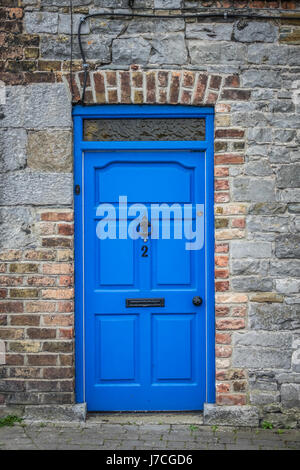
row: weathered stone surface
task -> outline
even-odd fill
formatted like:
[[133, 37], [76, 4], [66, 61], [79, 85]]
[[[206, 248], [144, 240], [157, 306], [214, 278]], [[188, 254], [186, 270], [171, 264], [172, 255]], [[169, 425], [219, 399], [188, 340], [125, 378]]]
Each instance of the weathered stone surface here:
[[288, 349], [292, 347], [293, 336], [291, 332], [264, 332], [250, 331], [246, 333], [238, 332], [234, 332], [232, 337], [233, 345], [241, 346], [262, 347], [268, 347]]
[[148, 61], [150, 56], [151, 46], [148, 41], [142, 38], [125, 38], [123, 39], [117, 39], [113, 41], [112, 48], [112, 59], [114, 63], [119, 64], [146, 64]]
[[250, 232], [278, 232], [278, 233], [282, 232], [286, 233], [289, 229], [289, 224], [290, 220], [289, 217], [284, 217], [272, 216], [274, 217], [266, 216], [261, 217], [259, 216], [247, 216], [247, 227]]
[[248, 140], [253, 141], [257, 144], [258, 143], [263, 143], [272, 142], [272, 130], [269, 128], [262, 128], [256, 127], [254, 128], [250, 128], [248, 131]]
[[0, 250], [10, 249], [27, 248], [36, 245], [37, 239], [37, 235], [34, 227], [35, 221], [35, 214], [33, 208], [19, 207], [5, 208], [3, 206], [0, 210]]
[[54, 131], [30, 131], [28, 137], [28, 155], [27, 166], [32, 169], [49, 172], [63, 172], [68, 173], [72, 171], [72, 134], [68, 131], [60, 131], [56, 130]]
[[269, 262], [265, 260], [259, 261], [261, 260], [249, 259], [233, 259], [232, 262], [232, 271], [233, 275], [249, 275], [253, 274], [258, 275], [264, 275], [268, 274]]
[[269, 391], [276, 392], [278, 389], [278, 385], [276, 377], [274, 372], [269, 370], [249, 370], [248, 374], [249, 376], [249, 384], [250, 390], [261, 391]]
[[280, 392], [263, 391], [259, 390], [252, 390], [250, 393], [250, 400], [251, 404], [256, 405], [263, 405], [280, 402]]
[[275, 281], [276, 287], [277, 292], [285, 294], [289, 294], [298, 293], [300, 292], [300, 280], [296, 279], [292, 279], [291, 278], [287, 279], [279, 279]]
[[68, 205], [72, 203], [73, 178], [71, 174], [61, 173], [50, 173], [22, 172], [4, 174], [0, 181], [0, 199], [3, 205], [11, 206], [27, 204], [36, 205], [49, 205], [54, 204], [59, 205]]
[[287, 206], [286, 204], [274, 203], [264, 203], [260, 202], [258, 203], [252, 204], [249, 206], [248, 213], [251, 214], [266, 215], [270, 214], [274, 215], [279, 214], [283, 214], [286, 210]]
[[[128, 0], [95, 0], [94, 3], [96, 7], [102, 7], [121, 8], [128, 8]], [[91, 3], [87, 0], [87, 3]], [[50, 0], [46, 0], [48, 1]]]
[[257, 330], [267, 330], [271, 331], [286, 330], [292, 330], [300, 328], [300, 305], [295, 305], [291, 306], [280, 303], [265, 304], [251, 303], [249, 309], [249, 328]]
[[300, 214], [300, 203], [297, 203], [293, 204], [288, 204], [288, 212], [293, 213]]
[[277, 184], [279, 188], [299, 188], [300, 186], [300, 164], [288, 164], [290, 165], [285, 165], [281, 166], [277, 174]]
[[116, 37], [125, 31], [128, 33], [128, 28], [131, 24], [127, 27], [127, 23], [121, 19], [117, 19], [99, 18], [91, 18], [88, 23], [89, 23], [91, 31], [94, 34]]
[[300, 235], [294, 234], [283, 234], [276, 237], [275, 252], [277, 258], [300, 258]]
[[30, 128], [41, 129], [51, 127], [59, 128], [64, 127], [70, 128], [72, 124], [71, 115], [71, 105], [64, 84], [37, 84], [26, 87], [26, 97], [24, 123], [25, 127]]
[[233, 28], [232, 24], [220, 23], [221, 24], [198, 23], [187, 23], [186, 28], [186, 38], [189, 39], [211, 40], [230, 41], [231, 37]]
[[[137, 18], [130, 21], [130, 22], [122, 38], [128, 35], [137, 34], [147, 34], [146, 38], [152, 38], [154, 34], [161, 34], [169, 32], [173, 33], [177, 31], [183, 31], [185, 26], [184, 20], [178, 18], [170, 19], [158, 19]], [[123, 27], [125, 22], [120, 22]]]
[[[65, 6], [69, 7], [69, 0], [41, 0], [41, 5], [47, 7], [51, 7], [56, 6], [60, 7]], [[73, 0], [73, 6], [79, 6], [88, 5], [90, 2], [90, 0]], [[96, 2], [100, 0], [95, 0]], [[110, 1], [111, 4], [111, 0]]]
[[259, 369], [270, 368], [289, 369], [291, 366], [291, 351], [285, 350], [281, 350], [273, 348], [251, 347], [246, 347], [236, 346], [233, 351], [232, 362], [233, 367], [242, 368], [252, 368]]
[[53, 405], [33, 406], [29, 405], [25, 406], [24, 419], [31, 421], [45, 421], [49, 420], [54, 421], [85, 421], [86, 417], [86, 403], [81, 404], [65, 405]]
[[273, 292], [266, 292], [262, 293], [256, 293], [250, 296], [250, 300], [253, 302], [266, 303], [282, 303], [284, 299], [284, 297]]
[[270, 23], [254, 21], [241, 20], [234, 24], [234, 40], [242, 42], [273, 42], [277, 39], [278, 35], [278, 27]]
[[251, 176], [269, 176], [273, 174], [273, 170], [271, 166], [268, 161], [265, 158], [264, 160], [252, 162], [248, 163], [245, 167], [245, 174]]
[[40, 33], [48, 33], [53, 34], [57, 33], [58, 29], [58, 14], [49, 12], [25, 12], [25, 26], [26, 32], [31, 34]]
[[206, 43], [202, 41], [194, 40], [188, 40], [188, 46], [192, 64], [197, 65], [217, 63], [225, 64], [232, 63], [244, 63], [245, 61], [246, 47], [240, 44], [231, 43], [225, 44], [220, 43], [220, 44], [210, 41]]
[[205, 425], [222, 425], [241, 426], [245, 426], [254, 427], [258, 426], [259, 420], [259, 415], [257, 407], [247, 406], [219, 406], [212, 404], [205, 403], [203, 412], [204, 422]]
[[279, 46], [271, 45], [259, 44], [255, 43], [250, 45], [248, 49], [248, 60], [250, 63], [259, 64], [281, 65], [285, 65], [287, 62], [288, 53], [287, 49]]
[[[58, 34], [71, 34], [71, 26], [70, 15], [68, 14], [59, 14], [58, 17]], [[80, 21], [83, 17], [83, 15], [75, 14], [73, 14], [73, 31], [77, 32], [78, 30], [79, 25]], [[87, 34], [90, 32], [89, 21], [86, 21], [81, 28], [81, 34]]]
[[[71, 41], [70, 36], [63, 35], [55, 36], [46, 36], [42, 35], [40, 40], [41, 42], [40, 50], [41, 52], [41, 56], [43, 59], [58, 60], [69, 60], [70, 56], [71, 45]], [[74, 42], [73, 56], [75, 60], [80, 58], [79, 48], [76, 43]]]
[[151, 41], [151, 45], [154, 50], [151, 54], [149, 58], [149, 64], [176, 64], [181, 65], [187, 62], [187, 52], [183, 33], [178, 33], [176, 34], [169, 34], [158, 38]]
[[234, 290], [240, 292], [259, 291], [263, 291], [267, 292], [271, 290], [273, 286], [273, 282], [271, 278], [265, 278], [258, 276], [246, 276], [244, 277], [240, 276], [232, 278], [231, 284]]
[[231, 253], [233, 258], [267, 258], [271, 257], [272, 247], [271, 243], [267, 242], [252, 242], [236, 241], [232, 241], [231, 246], [232, 248]]
[[293, 189], [285, 189], [279, 192], [279, 200], [283, 202], [298, 202], [300, 199], [300, 188], [297, 188]]
[[2, 114], [1, 112], [0, 127], [7, 128], [18, 127], [20, 128], [24, 126], [25, 106], [24, 107], [26, 88], [22, 86], [6, 86], [5, 90], [6, 92], [6, 98], [5, 103], [1, 108]]
[[158, 9], [171, 9], [180, 8], [182, 3], [181, 0], [154, 0], [154, 7]]
[[281, 387], [281, 399], [283, 406], [288, 407], [286, 408], [299, 407], [300, 405], [300, 384], [283, 384]]
[[0, 128], [0, 172], [5, 172], [10, 171], [19, 170], [25, 167], [26, 161], [26, 152], [27, 134], [25, 129], [20, 128], [16, 128], [4, 129]]
[[300, 277], [300, 260], [285, 260], [287, 261], [279, 260], [274, 259], [270, 260], [269, 269], [269, 273], [271, 276], [275, 276], [279, 277], [283, 276]]
[[278, 71], [268, 70], [269, 71], [263, 70], [247, 70], [242, 73], [242, 83], [244, 87], [251, 87], [274, 88], [280, 88], [282, 79], [280, 74]]
[[236, 201], [263, 202], [271, 202], [275, 200], [275, 181], [272, 179], [260, 179], [245, 177], [236, 177], [233, 182], [233, 196]]

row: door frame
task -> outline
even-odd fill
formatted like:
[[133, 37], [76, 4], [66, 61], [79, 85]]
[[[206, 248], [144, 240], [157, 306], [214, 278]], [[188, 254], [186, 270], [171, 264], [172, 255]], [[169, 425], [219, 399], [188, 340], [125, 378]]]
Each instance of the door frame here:
[[[206, 330], [206, 403], [215, 403], [215, 314], [214, 309], [215, 299], [214, 276], [214, 108], [178, 105], [104, 105], [90, 106], [74, 105], [73, 110], [74, 134], [74, 226], [75, 270], [75, 387], [76, 403], [82, 403], [86, 402], [85, 389], [85, 340], [84, 295], [84, 160], [84, 151], [111, 150], [188, 150], [205, 151], [205, 247], [206, 297], [205, 308]], [[131, 142], [125, 141], [119, 142], [83, 141], [83, 119], [142, 118], [204, 118], [206, 122], [206, 127], [205, 141], [151, 141]], [[76, 186], [80, 188], [80, 194], [75, 190]]]

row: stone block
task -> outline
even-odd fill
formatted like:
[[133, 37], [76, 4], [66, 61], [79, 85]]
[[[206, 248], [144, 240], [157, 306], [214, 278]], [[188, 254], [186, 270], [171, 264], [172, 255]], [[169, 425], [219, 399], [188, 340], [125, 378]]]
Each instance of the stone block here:
[[271, 216], [247, 216], [247, 229], [251, 232], [278, 232], [278, 233], [282, 232], [286, 233], [289, 229], [289, 224], [290, 220], [289, 217]]
[[258, 143], [263, 143], [272, 142], [273, 138], [272, 137], [272, 130], [268, 128], [260, 127], [254, 127], [256, 128], [252, 128], [248, 129], [248, 140], [253, 141], [257, 144]]
[[175, 64], [182, 65], [186, 63], [188, 58], [187, 53], [185, 42], [184, 33], [178, 33], [176, 34], [170, 34], [155, 38], [151, 41], [151, 45], [154, 51], [150, 56], [148, 60], [149, 64], [161, 64], [159, 65]]
[[233, 350], [232, 363], [233, 367], [240, 368], [262, 369], [267, 368], [290, 369], [291, 365], [291, 350], [289, 350], [265, 347], [252, 347], [236, 346]]
[[259, 331], [261, 332], [254, 331], [250, 331], [245, 333], [239, 332], [234, 332], [232, 338], [234, 347], [235, 346], [265, 347], [277, 348], [286, 349], [291, 349], [292, 344], [293, 336], [291, 332], [271, 332]]
[[262, 258], [270, 258], [272, 253], [272, 246], [270, 242], [257, 242], [235, 241], [231, 241], [231, 252], [232, 258], [255, 258], [253, 259]]
[[34, 224], [35, 224], [35, 213], [32, 208], [24, 207], [2, 207], [0, 210], [0, 250], [30, 247], [35, 246], [37, 241], [37, 235]]
[[256, 87], [269, 88], [281, 88], [281, 82], [282, 80], [280, 72], [272, 70], [247, 70], [242, 73], [242, 84], [244, 87], [248, 87], [252, 88]]
[[251, 162], [246, 164], [244, 174], [250, 176], [269, 176], [273, 174], [273, 170], [271, 166], [267, 160], [265, 159], [261, 159], [263, 160]]
[[280, 293], [287, 294], [299, 293], [300, 291], [300, 280], [288, 278], [289, 279], [279, 279], [275, 281], [276, 289], [276, 291]]
[[180, 8], [181, 6], [182, 1], [180, 0], [154, 0], [154, 8], [159, 9], [173, 9]]
[[241, 64], [245, 63], [246, 51], [245, 46], [239, 44], [233, 43], [215, 43], [211, 41], [206, 42], [199, 40], [188, 40], [188, 46], [191, 59], [191, 63], [194, 65], [211, 64], [226, 64], [230, 63], [235, 64]]
[[254, 390], [250, 392], [250, 401], [253, 405], [257, 405], [261, 406], [262, 405], [266, 405], [274, 403], [279, 403], [280, 401], [280, 392], [265, 391], [259, 390]]
[[261, 65], [261, 64], [280, 65], [285, 65], [287, 62], [287, 49], [279, 46], [260, 44], [254, 43], [256, 44], [250, 44], [248, 48], [248, 61], [251, 63]]
[[277, 173], [277, 184], [279, 188], [299, 188], [300, 186], [300, 163], [295, 164], [283, 165], [279, 168], [279, 169]]
[[25, 106], [25, 96], [26, 88], [22, 86], [6, 86], [5, 90], [6, 92], [6, 97], [5, 104], [1, 106], [1, 110], [0, 127], [8, 128], [12, 128], [16, 127], [20, 128], [24, 126]]
[[273, 179], [261, 178], [238, 177], [233, 180], [233, 197], [235, 201], [256, 202], [271, 202], [275, 200], [275, 182]]
[[300, 384], [283, 384], [281, 387], [281, 401], [283, 406], [289, 408], [296, 407], [300, 408]]
[[232, 24], [228, 23], [229, 24], [223, 23], [214, 24], [204, 23], [187, 23], [186, 28], [186, 38], [189, 39], [212, 40], [217, 41], [217, 40], [222, 41], [230, 41], [232, 33], [233, 28]]
[[59, 173], [17, 172], [4, 174], [0, 181], [0, 197], [3, 205], [12, 206], [27, 204], [32, 205], [68, 205], [72, 204], [73, 182], [73, 177], [71, 174]]
[[72, 133], [67, 131], [54, 130], [56, 131], [30, 131], [28, 137], [28, 151], [27, 166], [32, 169], [44, 172], [63, 172], [68, 173], [72, 171]]
[[236, 22], [234, 26], [233, 36], [236, 41], [244, 42], [248, 43], [255, 42], [265, 42], [269, 43], [277, 41], [278, 36], [278, 27], [268, 22], [240, 20], [241, 21]]
[[[147, 34], [146, 38], [152, 38], [154, 34], [164, 34], [168, 32], [173, 33], [177, 31], [183, 31], [185, 26], [184, 20], [177, 18], [163, 19], [159, 19], [135, 18], [130, 22], [126, 31], [122, 36], [122, 38], [128, 35], [139, 34]], [[124, 26], [124, 22], [121, 22], [121, 26], [125, 27]]]
[[113, 40], [112, 49], [112, 59], [113, 63], [118, 64], [128, 64], [126, 65], [135, 64], [147, 64], [149, 59], [151, 50], [151, 46], [149, 42], [142, 38], [122, 38]]
[[251, 214], [263, 215], [267, 215], [272, 214], [270, 215], [283, 214], [286, 210], [287, 206], [286, 204], [276, 203], [264, 203], [260, 202], [260, 203], [251, 204], [248, 210], [248, 213]]
[[26, 32], [30, 34], [43, 33], [56, 34], [58, 30], [58, 14], [50, 12], [25, 12], [24, 23]]
[[277, 258], [300, 258], [300, 235], [296, 234], [282, 234], [276, 237], [275, 244], [275, 254]]
[[[71, 41], [70, 36], [63, 35], [55, 36], [45, 36], [41, 36], [40, 54], [42, 59], [57, 60], [70, 60]], [[79, 48], [76, 42], [74, 40], [73, 47], [73, 55], [74, 59], [80, 59], [80, 53]], [[84, 44], [84, 37], [83, 42]], [[101, 51], [104, 52], [104, 50]]]
[[[71, 34], [71, 24], [70, 15], [68, 14], [59, 14], [58, 17], [58, 34]], [[83, 15], [75, 14], [73, 14], [73, 30], [77, 33], [80, 21], [83, 17]], [[81, 28], [81, 33], [84, 34], [89, 34], [90, 30], [89, 24], [89, 20], [87, 20], [83, 25]]]
[[217, 406], [219, 405], [205, 403], [203, 412], [204, 422], [205, 425], [237, 426], [258, 427], [259, 423], [259, 413], [257, 408], [253, 406]]
[[19, 170], [25, 167], [26, 163], [26, 151], [27, 135], [25, 129], [19, 128], [0, 129], [0, 173], [10, 171]]
[[266, 278], [259, 276], [241, 276], [232, 278], [231, 283], [234, 291], [243, 292], [258, 291], [267, 292], [272, 290], [273, 286], [273, 280], [270, 278]]
[[25, 410], [23, 418], [29, 421], [72, 421], [70, 422], [79, 421], [86, 421], [86, 403], [79, 403], [81, 404], [59, 405], [53, 405], [33, 406], [29, 405], [25, 406]]
[[71, 112], [71, 104], [64, 84], [36, 84], [27, 87], [26, 92], [26, 97], [24, 123], [25, 127], [32, 129], [41, 129], [50, 127], [61, 128], [66, 127], [70, 129], [72, 125]]
[[294, 305], [292, 306], [281, 303], [270, 303], [266, 304], [260, 303], [251, 303], [249, 309], [249, 328], [256, 330], [266, 330], [270, 331], [293, 330], [300, 328], [300, 305]]
[[300, 199], [300, 188], [295, 188], [293, 189], [285, 189], [279, 192], [278, 197], [280, 201], [285, 202], [298, 202]]

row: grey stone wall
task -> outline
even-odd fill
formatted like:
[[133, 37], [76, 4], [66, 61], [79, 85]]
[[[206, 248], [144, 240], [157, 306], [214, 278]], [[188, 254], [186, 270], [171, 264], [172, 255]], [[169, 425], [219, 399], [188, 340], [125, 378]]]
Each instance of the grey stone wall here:
[[[130, 81], [134, 82], [134, 70], [140, 71], [144, 77], [137, 87], [139, 101], [129, 97], [132, 102], [148, 102], [147, 73], [154, 72], [155, 103], [170, 102], [172, 95], [172, 73], [180, 72], [178, 103], [192, 104], [184, 101], [187, 91], [200, 93], [196, 81], [204, 76], [205, 102], [215, 106], [216, 114], [215, 152], [216, 162], [215, 210], [216, 214], [216, 255], [217, 401], [220, 405], [256, 405], [261, 413], [277, 425], [299, 426], [300, 384], [300, 150], [300, 83], [299, 20], [244, 20], [122, 19], [100, 19], [89, 20], [83, 28], [83, 41], [90, 67], [91, 79], [87, 89], [87, 102], [109, 102], [111, 95], [116, 102], [123, 102], [119, 71], [130, 70]], [[6, 305], [12, 303], [10, 292], [16, 275], [9, 272], [11, 250], [40, 250], [45, 248], [41, 231], [41, 211], [58, 212], [72, 209], [72, 128], [70, 94], [66, 84], [68, 80], [71, 36], [69, 1], [30, 0], [22, 2], [21, 31], [14, 33], [23, 48], [21, 64], [15, 59], [20, 53], [16, 38], [13, 57], [5, 58], [0, 77], [6, 84], [6, 102], [0, 106], [0, 177], [1, 249], [5, 276], [13, 283], [3, 286], [2, 337], [8, 329], [15, 329], [11, 319], [17, 312]], [[104, 1], [74, 1], [74, 29], [83, 15], [111, 7], [127, 12], [128, 0]], [[201, 6], [199, 2], [184, 1], [135, 0], [136, 8], [173, 8]], [[74, 90], [82, 90], [81, 62], [77, 42], [74, 38]], [[6, 368], [5, 379], [13, 387], [16, 353], [11, 351], [13, 368]], [[25, 349], [20, 375], [25, 379], [30, 351]], [[21, 402], [34, 403], [27, 380]], [[158, 71], [168, 71], [171, 87], [164, 88]], [[103, 90], [99, 91], [93, 74], [104, 72]], [[191, 85], [186, 82], [182, 71], [192, 71], [195, 82]], [[7, 388], [10, 402], [18, 402], [13, 391]], [[24, 313], [32, 299], [26, 297], [23, 301]], [[22, 332], [22, 341], [28, 340], [26, 325]], [[49, 393], [40, 399], [46, 404], [51, 399]], [[61, 392], [61, 385], [55, 385], [56, 398]], [[7, 399], [0, 387], [0, 403]], [[43, 301], [43, 293], [39, 291], [38, 300]], [[115, 71], [115, 82], [108, 82]], [[35, 371], [31, 371], [29, 381], [33, 380]], [[65, 368], [58, 361], [54, 367]], [[46, 379], [39, 370], [41, 382]], [[212, 77], [218, 77], [215, 86]], [[40, 328], [45, 326], [41, 319]]]

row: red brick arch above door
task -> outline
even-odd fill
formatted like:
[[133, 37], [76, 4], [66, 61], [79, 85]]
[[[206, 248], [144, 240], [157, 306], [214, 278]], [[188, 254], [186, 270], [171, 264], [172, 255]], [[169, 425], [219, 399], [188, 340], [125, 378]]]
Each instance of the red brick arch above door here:
[[[132, 65], [130, 71], [118, 71], [114, 70], [92, 71], [88, 72], [87, 83], [84, 100], [86, 104], [174, 104], [197, 105], [214, 105], [220, 100], [247, 100], [250, 96], [250, 91], [239, 89], [239, 75], [220, 75], [188, 70], [142, 70], [137, 66]], [[69, 74], [64, 77], [70, 91], [72, 82], [73, 102], [79, 102], [82, 95], [84, 72], [76, 72], [71, 78]]]

